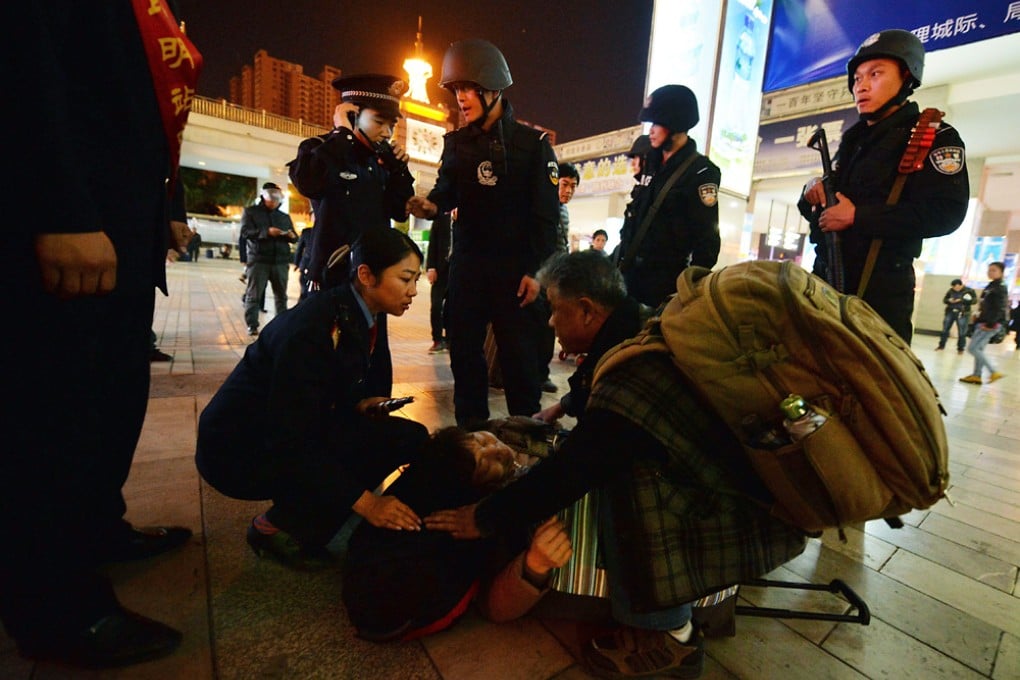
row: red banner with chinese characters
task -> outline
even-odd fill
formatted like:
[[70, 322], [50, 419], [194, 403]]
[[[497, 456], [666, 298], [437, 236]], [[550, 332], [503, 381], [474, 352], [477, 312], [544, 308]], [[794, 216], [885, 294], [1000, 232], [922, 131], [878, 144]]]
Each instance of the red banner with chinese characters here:
[[153, 79], [156, 94], [170, 153], [170, 184], [168, 189], [172, 190], [178, 170], [184, 128], [187, 120], [202, 64], [202, 56], [186, 36], [164, 0], [131, 0], [134, 9]]

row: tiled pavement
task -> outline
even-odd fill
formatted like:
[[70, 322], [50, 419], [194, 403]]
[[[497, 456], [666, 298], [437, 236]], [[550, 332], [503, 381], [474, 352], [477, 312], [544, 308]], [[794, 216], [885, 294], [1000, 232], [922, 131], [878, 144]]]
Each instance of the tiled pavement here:
[[[203, 259], [169, 266], [171, 296], [158, 298], [155, 325], [161, 349], [175, 356], [173, 363], [152, 365], [153, 381], [146, 424], [127, 486], [128, 518], [136, 524], [177, 523], [194, 528], [195, 538], [183, 551], [150, 562], [110, 569], [119, 594], [127, 606], [185, 631], [183, 648], [170, 658], [117, 671], [89, 673], [19, 659], [10, 641], [0, 635], [0, 679], [113, 678], [387, 678], [566, 680], [589, 677], [575, 659], [578, 631], [572, 622], [532, 618], [496, 626], [471, 613], [449, 631], [411, 643], [377, 645], [354, 638], [340, 602], [339, 573], [297, 574], [255, 557], [244, 544], [243, 529], [264, 504], [228, 500], [201, 482], [192, 464], [197, 416], [248, 345], [241, 310], [238, 262]], [[970, 356], [933, 352], [934, 338], [918, 336], [913, 348], [931, 372], [948, 411], [953, 501], [907, 516], [907, 527], [894, 531], [879, 521], [848, 529], [845, 544], [832, 533], [811, 542], [807, 551], [770, 576], [777, 579], [825, 583], [836, 577], [847, 581], [871, 605], [872, 625], [738, 617], [736, 638], [709, 641], [705, 678], [790, 679], [843, 678], [1020, 678], [1020, 592], [1016, 583], [1020, 556], [1020, 357], [1010, 340], [991, 349], [1006, 379], [980, 388], [956, 382], [971, 366]], [[403, 412], [432, 428], [452, 422], [452, 382], [446, 354], [428, 355], [428, 285], [424, 283], [410, 313], [389, 323], [397, 394], [417, 397]], [[846, 607], [828, 595], [744, 588], [742, 604], [841, 611]], [[553, 360], [553, 380], [563, 388], [573, 364]], [[506, 414], [501, 392], [490, 393], [493, 415]], [[291, 279], [292, 302], [297, 296], [296, 276]]]

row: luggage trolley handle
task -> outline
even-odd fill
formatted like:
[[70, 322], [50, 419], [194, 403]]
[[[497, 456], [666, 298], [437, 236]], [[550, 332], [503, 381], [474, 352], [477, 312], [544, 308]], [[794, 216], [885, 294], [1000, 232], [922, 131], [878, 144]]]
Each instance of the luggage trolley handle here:
[[864, 625], [870, 625], [870, 611], [866, 602], [845, 582], [840, 579], [834, 579], [828, 584], [820, 584], [802, 583], [756, 579], [741, 585], [761, 587], [776, 587], [803, 590], [825, 591], [842, 595], [857, 612], [856, 614], [831, 614], [783, 609], [739, 605], [735, 608], [737, 615], [794, 619], [802, 619], [857, 623]]

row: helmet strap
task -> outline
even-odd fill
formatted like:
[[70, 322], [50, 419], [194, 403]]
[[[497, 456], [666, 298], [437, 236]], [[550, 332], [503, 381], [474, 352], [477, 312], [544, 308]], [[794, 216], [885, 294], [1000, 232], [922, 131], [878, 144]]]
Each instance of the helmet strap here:
[[661, 148], [663, 152], [669, 153], [675, 150], [674, 147], [676, 146], [677, 142], [674, 131], [670, 127], [669, 133], [664, 142]]
[[499, 101], [501, 97], [502, 90], [494, 91], [495, 95], [491, 102], [487, 102], [484, 93], [487, 91], [479, 87], [480, 88], [476, 88], [476, 92], [482, 105], [482, 115], [479, 121], [479, 126], [484, 126], [488, 119], [489, 114]]
[[868, 122], [877, 121], [883, 119], [891, 109], [899, 107], [904, 104], [908, 97], [913, 93], [913, 89], [908, 82], [904, 82], [897, 94], [891, 98], [882, 106], [872, 112], [860, 114], [861, 119]]

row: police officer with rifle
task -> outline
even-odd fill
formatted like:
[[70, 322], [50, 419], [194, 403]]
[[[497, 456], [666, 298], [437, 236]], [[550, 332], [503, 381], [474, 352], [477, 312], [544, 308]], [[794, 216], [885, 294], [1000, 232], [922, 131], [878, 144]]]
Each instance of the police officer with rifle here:
[[[861, 295], [907, 343], [911, 340], [915, 277], [912, 260], [920, 254], [923, 239], [949, 234], [959, 227], [966, 215], [969, 193], [964, 144], [955, 128], [941, 121], [942, 113], [930, 108], [921, 113], [917, 104], [906, 100], [922, 82], [925, 51], [919, 39], [907, 30], [884, 30], [865, 39], [847, 65], [848, 86], [853, 95], [860, 118], [841, 138], [831, 177], [836, 203], [826, 199], [822, 178], [813, 179], [805, 186], [798, 207], [811, 226], [810, 241], [817, 246], [814, 273], [834, 283], [837, 271], [842, 268], [843, 292]], [[828, 234], [839, 235], [839, 249], [832, 249]], [[841, 251], [839, 263], [833, 253]]]

